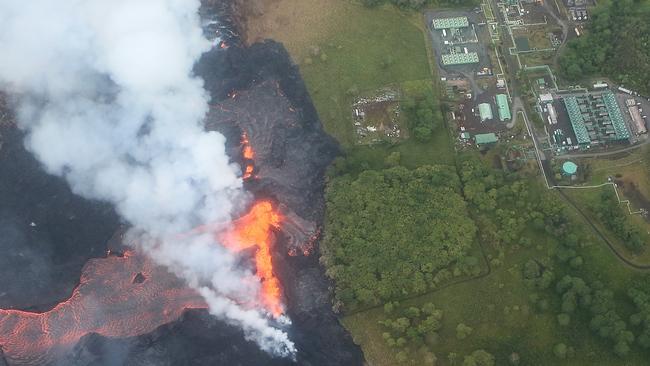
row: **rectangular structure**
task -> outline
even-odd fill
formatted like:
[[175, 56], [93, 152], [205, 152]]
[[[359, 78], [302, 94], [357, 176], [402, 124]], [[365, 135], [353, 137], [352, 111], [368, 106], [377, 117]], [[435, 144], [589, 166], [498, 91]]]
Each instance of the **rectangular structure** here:
[[437, 30], [455, 28], [462, 28], [470, 26], [467, 17], [452, 17], [450, 18], [445, 18], [433, 19], [432, 24], [433, 24], [433, 28]]
[[640, 113], [639, 108], [635, 105], [631, 105], [633, 106], [628, 106], [628, 111], [631, 117], [633, 122], [636, 129], [636, 133], [639, 134], [643, 134], [647, 133], [647, 130], [645, 125], [645, 121], [642, 117]]
[[498, 140], [497, 136], [493, 133], [488, 133], [484, 134], [479, 134], [475, 135], [475, 139], [477, 144], [479, 145], [483, 145], [487, 144], [496, 143]]
[[497, 94], [496, 97], [496, 102], [497, 104], [499, 117], [501, 121], [503, 121], [511, 119], [511, 115], [507, 96], [504, 94]]
[[630, 139], [630, 133], [626, 124], [615, 96], [611, 91], [608, 90], [602, 93], [584, 94], [564, 97], [563, 100], [568, 112], [572, 127], [576, 135], [578, 144], [582, 145], [591, 144], [597, 144], [602, 142], [623, 141]]
[[629, 139], [630, 135], [619, 107], [614, 94], [609, 90], [603, 93], [603, 99], [611, 121], [613, 125], [616, 140], [622, 140]]
[[571, 96], [563, 99], [568, 112], [571, 124], [577, 139], [578, 144], [589, 144], [591, 141], [581, 112], [577, 102], [577, 97]]
[[443, 65], [452, 65], [471, 64], [478, 63], [479, 61], [478, 53], [474, 52], [470, 52], [468, 53], [461, 53], [443, 54], [441, 57]]
[[482, 103], [478, 105], [479, 113], [481, 122], [493, 119], [492, 109], [490, 104], [488, 103]]

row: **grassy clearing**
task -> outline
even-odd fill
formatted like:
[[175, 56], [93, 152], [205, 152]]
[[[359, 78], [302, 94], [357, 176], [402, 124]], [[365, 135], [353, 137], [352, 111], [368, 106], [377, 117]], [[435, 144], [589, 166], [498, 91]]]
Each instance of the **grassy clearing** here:
[[416, 14], [406, 15], [391, 7], [385, 7], [378, 9], [369, 9], [353, 4], [344, 4], [345, 11], [337, 17], [330, 19], [336, 30], [314, 44], [318, 51], [296, 61], [300, 63], [301, 71], [326, 130], [340, 141], [344, 147], [350, 147], [354, 142], [350, 107], [356, 91], [371, 91], [390, 84], [398, 84], [405, 81], [427, 79], [431, 76], [424, 43], [424, 33], [415, 25], [419, 18]]
[[[608, 239], [616, 248], [616, 250], [629, 260], [635, 263], [642, 265], [650, 264], [650, 248], [646, 248], [640, 253], [634, 253], [626, 248], [621, 239], [604, 226], [598, 218], [589, 207], [597, 204], [600, 200], [600, 196], [604, 190], [611, 190], [613, 187], [607, 186], [599, 188], [575, 190], [565, 190], [565, 192], [572, 200], [590, 219], [596, 226]], [[627, 215], [627, 219], [637, 227], [646, 243], [650, 243], [650, 233], [648, 233], [648, 225], [639, 215]], [[621, 208], [627, 212], [626, 204], [621, 204]]]

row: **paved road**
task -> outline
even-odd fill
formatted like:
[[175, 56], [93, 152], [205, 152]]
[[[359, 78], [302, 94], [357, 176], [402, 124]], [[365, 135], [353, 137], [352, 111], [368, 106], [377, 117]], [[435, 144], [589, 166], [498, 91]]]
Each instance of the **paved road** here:
[[558, 155], [555, 157], [562, 158], [576, 158], [603, 157], [617, 154], [635, 150], [650, 143], [650, 139], [646, 139], [646, 140], [633, 146], [629, 146], [625, 148], [612, 151], [592, 153], [586, 153], [566, 154]]

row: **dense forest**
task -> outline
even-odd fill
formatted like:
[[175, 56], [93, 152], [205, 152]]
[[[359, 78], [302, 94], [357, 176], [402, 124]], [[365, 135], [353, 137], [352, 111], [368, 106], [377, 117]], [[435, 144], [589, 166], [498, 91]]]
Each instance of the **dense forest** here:
[[326, 194], [327, 201], [326, 234], [323, 247], [323, 260], [328, 268], [327, 274], [336, 281], [336, 299], [347, 308], [354, 308], [360, 305], [376, 305], [391, 299], [425, 292], [438, 271], [462, 257], [473, 243], [476, 229], [473, 222], [467, 215], [466, 205], [459, 188], [461, 183], [453, 167], [439, 166], [427, 166], [412, 170], [397, 166], [389, 169], [364, 171], [355, 178], [349, 175], [334, 178], [329, 184]]
[[644, 93], [650, 93], [650, 21], [650, 0], [604, 0], [593, 10], [586, 34], [569, 42], [565, 51], [561, 56], [559, 60], [562, 75], [569, 80], [574, 81], [594, 75], [609, 75], [616, 81]]

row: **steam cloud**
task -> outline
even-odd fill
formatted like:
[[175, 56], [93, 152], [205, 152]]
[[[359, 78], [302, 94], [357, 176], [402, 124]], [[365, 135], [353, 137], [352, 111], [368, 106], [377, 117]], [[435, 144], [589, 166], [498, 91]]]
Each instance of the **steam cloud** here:
[[230, 164], [224, 148], [225, 137], [217, 133], [204, 131], [201, 122], [207, 110], [207, 96], [200, 79], [192, 76], [192, 68], [197, 58], [211, 46], [199, 28], [198, 0], [60, 0], [0, 0], [0, 86], [20, 96], [18, 118], [20, 127], [27, 132], [26, 145], [51, 173], [65, 177], [75, 192], [86, 197], [112, 202], [120, 214], [134, 226], [141, 247], [155, 260], [173, 270], [204, 296], [213, 314], [241, 327], [248, 338], [254, 340], [266, 351], [285, 356], [295, 353], [294, 346], [285, 333], [271, 325], [263, 313], [239, 307], [238, 302], [254, 302], [260, 287], [249, 270], [238, 268], [235, 258], [210, 236], [200, 235], [179, 239], [178, 235], [202, 224], [229, 221], [233, 210], [246, 199], [238, 167]]

